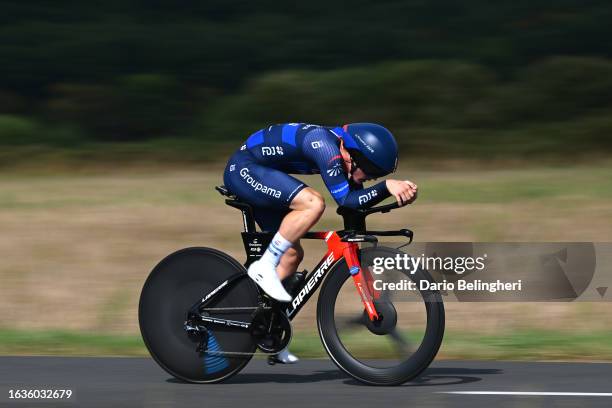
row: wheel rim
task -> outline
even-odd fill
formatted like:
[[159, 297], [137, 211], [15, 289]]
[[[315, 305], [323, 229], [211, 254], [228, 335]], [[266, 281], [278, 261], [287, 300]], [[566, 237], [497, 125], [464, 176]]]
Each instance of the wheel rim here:
[[371, 322], [366, 313], [360, 299], [355, 296], [355, 289], [352, 279], [347, 278], [339, 291], [334, 304], [334, 319], [337, 335], [344, 349], [356, 360], [367, 366], [375, 368], [391, 368], [399, 366], [411, 357], [417, 350], [423, 341], [427, 325], [427, 311], [421, 295], [417, 292], [409, 296], [401, 296], [405, 299], [398, 299], [388, 292], [383, 292], [381, 298], [375, 301], [377, 311], [383, 316], [380, 323]]
[[[348, 374], [365, 383], [373, 385], [396, 385], [415, 378], [428, 366], [436, 355], [442, 341], [444, 330], [444, 309], [441, 297], [438, 292], [409, 292], [396, 294], [393, 299], [379, 299], [378, 301], [391, 301], [398, 310], [398, 322], [400, 329], [403, 325], [406, 307], [415, 308], [418, 312], [410, 313], [414, 316], [426, 316], [426, 324], [420, 324], [421, 330], [416, 329], [414, 323], [406, 341], [406, 333], [388, 333], [397, 338], [387, 340], [387, 349], [379, 344], [367, 343], [368, 337], [375, 336], [366, 326], [364, 322], [356, 322], [357, 319], [363, 319], [363, 307], [356, 292], [345, 261], [341, 261], [332, 268], [320, 292], [317, 315], [319, 332], [324, 346], [330, 357], [338, 367]], [[379, 256], [393, 256], [404, 253], [393, 248], [378, 247], [361, 249], [360, 258], [362, 268], [373, 265], [373, 258]], [[393, 350], [389, 345], [403, 342], [407, 343], [408, 350]], [[431, 280], [431, 276], [426, 271], [418, 271], [413, 278]], [[351, 334], [344, 326], [347, 321], [351, 325], [361, 326], [362, 334], [353, 329]], [[411, 293], [413, 297], [412, 302], [405, 297], [407, 293]], [[390, 272], [385, 280], [393, 279]], [[377, 336], [377, 341], [388, 336]], [[416, 301], [415, 296], [419, 296], [421, 301]], [[400, 294], [404, 299], [396, 299]]]

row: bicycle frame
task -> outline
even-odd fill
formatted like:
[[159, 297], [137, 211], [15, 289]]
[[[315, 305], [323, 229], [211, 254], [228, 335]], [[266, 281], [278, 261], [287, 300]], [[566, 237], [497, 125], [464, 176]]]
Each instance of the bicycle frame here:
[[364, 271], [361, 267], [358, 255], [359, 245], [354, 242], [345, 242], [336, 231], [330, 231], [328, 232], [311, 232], [306, 234], [303, 238], [324, 240], [327, 244], [328, 250], [314, 270], [307, 276], [293, 300], [286, 310], [287, 315], [291, 320], [307, 302], [322, 282], [324, 277], [331, 266], [340, 261], [344, 258], [351, 274], [356, 288], [358, 292], [370, 319], [373, 321], [380, 319], [373, 302], [373, 297], [369, 290], [369, 286], [367, 282], [372, 280], [368, 270]]
[[[361, 268], [358, 251], [359, 247], [358, 242], [377, 242], [376, 238], [371, 235], [357, 235], [364, 234], [405, 236], [412, 242], [412, 231], [405, 229], [394, 231], [367, 231], [365, 225], [365, 217], [375, 212], [387, 212], [398, 207], [396, 203], [388, 205], [359, 210], [341, 207], [336, 211], [343, 217], [345, 229], [341, 231], [313, 232], [307, 232], [302, 238], [324, 240], [327, 244], [327, 252], [311, 273], [307, 275], [304, 281], [297, 290], [297, 294], [290, 304], [285, 308], [285, 313], [290, 320], [294, 318], [322, 283], [325, 276], [332, 266], [345, 259], [357, 291], [370, 320], [375, 321], [380, 320], [374, 301], [379, 295], [372, 287], [373, 279], [369, 271]], [[247, 258], [244, 265], [247, 269], [250, 264], [260, 258], [271, 240], [273, 234], [265, 232], [257, 232], [251, 206], [236, 199], [223, 186], [217, 186], [216, 190], [223, 195], [231, 198], [226, 200], [226, 204], [240, 210], [242, 214], [244, 230], [242, 234], [243, 242]], [[187, 322], [190, 316], [197, 316], [201, 321], [246, 329], [250, 329], [250, 323], [201, 315], [200, 311], [211, 303], [226, 290], [242, 279], [249, 278], [246, 273], [241, 272], [232, 276], [218, 286], [193, 305], [188, 312]], [[276, 301], [272, 300], [272, 305], [277, 305]]]
[[[300, 286], [294, 299], [285, 309], [287, 317], [292, 320], [315, 292], [323, 281], [326, 274], [334, 264], [345, 258], [350, 272], [365, 309], [370, 319], [374, 321], [380, 319], [373, 301], [374, 297], [369, 291], [371, 278], [368, 271], [361, 268], [358, 255], [359, 245], [355, 242], [345, 242], [335, 230], [326, 232], [309, 232], [302, 238], [324, 240], [327, 244], [328, 250], [321, 260]], [[199, 313], [200, 309], [205, 308], [224, 292], [241, 280], [249, 277], [244, 273], [238, 273], [224, 281], [192, 306], [188, 314], [196, 314], [202, 322], [217, 324], [246, 329], [250, 329], [250, 323], [240, 321], [203, 316]], [[259, 243], [267, 241], [271, 234], [260, 232], [249, 232], [249, 238]], [[248, 248], [250, 249], [249, 242], [245, 240], [245, 248], [249, 254]], [[248, 257], [245, 267], [254, 260]]]

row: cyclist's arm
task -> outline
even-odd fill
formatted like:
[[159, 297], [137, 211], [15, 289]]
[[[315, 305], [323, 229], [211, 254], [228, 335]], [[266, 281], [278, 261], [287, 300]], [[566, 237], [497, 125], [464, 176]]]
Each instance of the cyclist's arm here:
[[305, 156], [317, 164], [324, 182], [330, 193], [338, 205], [354, 208], [364, 208], [372, 206], [382, 201], [390, 196], [385, 181], [380, 182], [370, 187], [364, 189], [362, 185], [351, 185], [344, 170], [342, 158], [338, 146], [329, 140], [327, 136], [322, 129], [312, 130], [304, 139], [303, 150]]

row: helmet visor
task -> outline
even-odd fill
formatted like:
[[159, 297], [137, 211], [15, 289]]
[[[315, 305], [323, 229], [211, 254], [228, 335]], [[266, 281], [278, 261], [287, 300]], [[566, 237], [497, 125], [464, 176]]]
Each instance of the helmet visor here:
[[372, 178], [376, 178], [384, 176], [388, 174], [388, 173], [378, 167], [368, 160], [359, 150], [349, 149], [349, 152], [353, 161], [357, 167], [361, 169], [366, 175]]

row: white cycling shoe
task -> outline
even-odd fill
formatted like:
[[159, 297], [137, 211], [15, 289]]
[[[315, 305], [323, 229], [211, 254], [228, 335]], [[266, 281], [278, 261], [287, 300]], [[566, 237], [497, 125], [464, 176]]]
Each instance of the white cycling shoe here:
[[290, 352], [287, 347], [275, 355], [268, 357], [268, 364], [273, 365], [277, 363], [284, 364], [294, 364], [299, 362], [299, 358]]
[[248, 272], [248, 276], [257, 283], [264, 292], [276, 300], [283, 302], [290, 302], [292, 298], [283, 286], [277, 274], [275, 266], [271, 263], [259, 260], [250, 265]]

